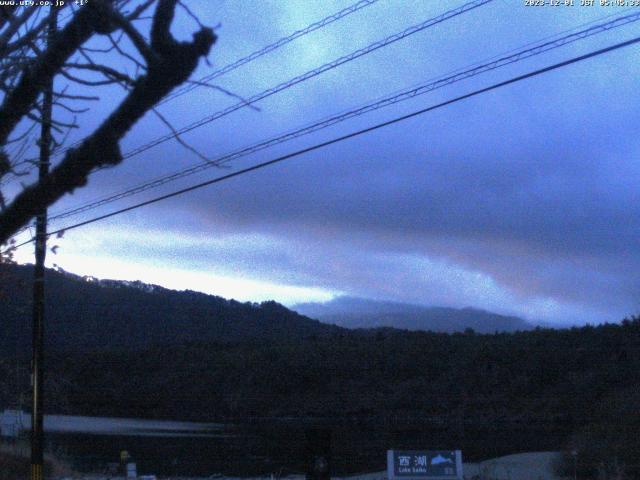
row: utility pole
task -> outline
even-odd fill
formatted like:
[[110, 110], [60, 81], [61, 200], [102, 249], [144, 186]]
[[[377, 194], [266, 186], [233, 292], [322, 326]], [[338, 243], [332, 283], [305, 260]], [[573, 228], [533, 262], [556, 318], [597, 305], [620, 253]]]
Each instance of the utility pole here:
[[[36, 217], [35, 265], [34, 270], [33, 297], [33, 329], [32, 352], [32, 377], [31, 446], [31, 480], [44, 480], [44, 470], [43, 393], [43, 363], [44, 357], [43, 352], [45, 303], [44, 298], [44, 281], [47, 233], [47, 210], [45, 207]], [[53, 102], [53, 75], [43, 91], [39, 165], [39, 181], [43, 180], [49, 172], [52, 137], [51, 129]], [[47, 38], [47, 42], [50, 43], [57, 29], [57, 8], [51, 5]]]

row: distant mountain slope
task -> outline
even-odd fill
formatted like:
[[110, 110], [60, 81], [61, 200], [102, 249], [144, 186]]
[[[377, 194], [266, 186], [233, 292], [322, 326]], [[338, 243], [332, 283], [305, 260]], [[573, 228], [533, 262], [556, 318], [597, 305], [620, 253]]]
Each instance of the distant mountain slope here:
[[[342, 329], [321, 323], [293, 312], [276, 302], [244, 303], [192, 291], [176, 291], [138, 282], [124, 282], [83, 277], [47, 269], [46, 276], [46, 338], [49, 346], [58, 349], [88, 350], [121, 348], [136, 349], [154, 345], [171, 344], [193, 341], [265, 341], [295, 339], [332, 334]], [[31, 266], [4, 265], [2, 269], [0, 281], [0, 349], [9, 352], [23, 350], [31, 343], [31, 284], [33, 271]]]
[[348, 328], [365, 328], [388, 327], [411, 330], [429, 330], [437, 332], [460, 332], [470, 328], [479, 333], [509, 332], [532, 329], [534, 326], [519, 317], [501, 315], [473, 308], [466, 308], [460, 309], [441, 307], [430, 307], [408, 304], [380, 301], [350, 297], [339, 297], [327, 303], [305, 303], [294, 305], [292, 309], [304, 315], [318, 319], [324, 322]]

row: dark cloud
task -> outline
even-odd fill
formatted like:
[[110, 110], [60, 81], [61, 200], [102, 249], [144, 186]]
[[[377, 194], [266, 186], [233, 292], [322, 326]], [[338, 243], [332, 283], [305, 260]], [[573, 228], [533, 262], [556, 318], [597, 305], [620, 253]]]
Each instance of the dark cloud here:
[[[612, 320], [637, 312], [640, 283], [640, 210], [637, 189], [640, 172], [637, 121], [639, 55], [637, 47], [577, 65], [439, 110], [430, 114], [162, 204], [112, 225], [137, 225], [155, 235], [176, 238], [151, 248], [143, 242], [127, 252], [132, 261], [151, 255], [179, 262], [187, 269], [215, 268], [230, 274], [290, 285], [310, 286], [357, 295], [453, 306], [472, 305], [525, 316], [561, 321]], [[258, 104], [262, 112], [246, 110], [186, 135], [185, 139], [213, 157], [508, 49], [566, 29], [610, 12], [575, 8], [549, 13], [498, 2], [345, 66]], [[219, 81], [238, 94], [249, 95], [433, 14], [442, 8], [437, 2], [402, 2], [392, 5], [377, 5], [328, 30], [319, 32]], [[223, 29], [213, 61], [218, 66], [344, 5], [268, 1], [260, 12], [228, 6]], [[629, 37], [630, 29], [613, 32], [413, 100], [234, 163], [238, 168], [414, 110], [508, 77]], [[62, 202], [66, 206], [115, 189], [113, 185], [131, 185], [199, 161], [174, 142], [149, 151], [120, 168], [97, 175], [90, 189]], [[215, 92], [202, 90], [161, 108], [179, 127], [235, 101]], [[151, 117], [127, 139], [125, 151], [164, 132], [160, 123]], [[141, 196], [145, 198], [227, 172], [213, 170]], [[190, 245], [195, 237], [201, 242], [198, 256]]]

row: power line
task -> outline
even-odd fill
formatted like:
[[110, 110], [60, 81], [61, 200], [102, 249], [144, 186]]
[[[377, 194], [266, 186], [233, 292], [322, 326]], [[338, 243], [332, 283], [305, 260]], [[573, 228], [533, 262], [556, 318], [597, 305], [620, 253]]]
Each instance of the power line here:
[[[290, 34], [290, 35], [281, 38], [275, 42], [264, 47], [223, 67], [200, 79], [196, 83], [184, 86], [176, 90], [160, 101], [157, 105], [161, 105], [168, 102], [173, 99], [183, 95], [215, 79], [257, 59], [297, 39], [322, 28], [364, 8], [374, 4], [380, 0], [361, 0], [339, 11]], [[64, 149], [60, 150], [53, 155], [57, 157], [78, 146], [81, 142], [81, 140]], [[65, 18], [70, 18], [74, 14], [70, 14]]]
[[[286, 154], [271, 160], [267, 161], [200, 183], [127, 207], [81, 222], [50, 232], [49, 235], [54, 235], [84, 226], [136, 209], [174, 197], [257, 170], [279, 163], [328, 146], [384, 128], [464, 100], [552, 71], [635, 44], [640, 43], [640, 36], [635, 38], [576, 57], [500, 82], [491, 85], [411, 113], [394, 118], [357, 131]], [[20, 247], [33, 242], [33, 238], [5, 250], [3, 255]]]
[[[362, 0], [303, 28], [296, 31], [289, 35], [281, 38], [275, 42], [270, 44], [215, 71], [199, 79], [197, 83], [207, 83], [263, 56], [299, 38], [315, 31], [377, 2], [379, 0]], [[185, 94], [203, 85], [198, 84], [191, 84], [175, 90], [161, 101], [159, 105]]]
[[[183, 95], [213, 80], [261, 57], [297, 39], [322, 28], [360, 10], [375, 3], [380, 0], [361, 0], [302, 29], [298, 30], [287, 36], [281, 38], [275, 42], [255, 51], [250, 54], [235, 61], [197, 80], [196, 83], [179, 88], [172, 92], [158, 103], [158, 106], [168, 102], [173, 99]], [[82, 141], [78, 141], [69, 147], [57, 152], [56, 156], [66, 153], [70, 149], [79, 145]]]
[[[495, 0], [474, 0], [442, 14], [424, 21], [353, 52], [332, 61], [262, 92], [206, 117], [183, 128], [158, 138], [123, 155], [123, 159], [127, 159], [166, 141], [211, 122], [236, 111], [246, 106], [280, 92], [293, 86], [353, 60], [438, 24], [489, 3]], [[65, 148], [61, 153], [70, 150]]]
[[[200, 127], [248, 106], [340, 66], [407, 37], [493, 1], [495, 0], [474, 0], [455, 9], [451, 10], [394, 34], [316, 68], [299, 75], [230, 106], [201, 119], [180, 129], [159, 137], [124, 154], [123, 159], [130, 158], [147, 150], [190, 131]], [[82, 142], [78, 142], [65, 149], [59, 151], [58, 155], [64, 154]]]
[[408, 28], [334, 60], [261, 92], [219, 111], [207, 116], [180, 129], [157, 138], [124, 154], [123, 159], [130, 158], [160, 144], [228, 115], [249, 105], [255, 103], [347, 63], [443, 22], [484, 5], [490, 3], [495, 0], [475, 0]]
[[486, 63], [475, 64], [472, 68], [441, 77], [436, 80], [404, 90], [358, 108], [341, 113], [306, 126], [224, 155], [210, 162], [193, 166], [102, 198], [81, 206], [72, 208], [50, 217], [51, 220], [58, 220], [76, 215], [165, 184], [248, 155], [296, 138], [313, 133], [345, 121], [415, 97], [492, 70], [535, 56], [597, 34], [640, 20], [640, 11], [633, 14], [617, 18], [568, 35], [521, 50], [516, 50], [513, 54], [500, 57]]

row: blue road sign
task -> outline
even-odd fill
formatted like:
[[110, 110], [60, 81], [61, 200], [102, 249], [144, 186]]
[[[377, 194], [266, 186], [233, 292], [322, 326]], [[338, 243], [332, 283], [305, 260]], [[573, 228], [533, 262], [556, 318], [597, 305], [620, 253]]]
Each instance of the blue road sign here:
[[389, 450], [387, 458], [387, 471], [389, 480], [399, 479], [404, 480], [410, 480], [414, 479], [421, 480], [427, 479], [431, 480], [440, 479], [447, 480], [462, 479], [462, 459], [460, 450], [419, 451], [417, 450]]

